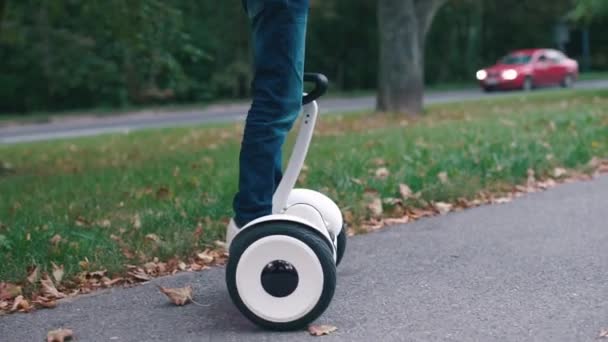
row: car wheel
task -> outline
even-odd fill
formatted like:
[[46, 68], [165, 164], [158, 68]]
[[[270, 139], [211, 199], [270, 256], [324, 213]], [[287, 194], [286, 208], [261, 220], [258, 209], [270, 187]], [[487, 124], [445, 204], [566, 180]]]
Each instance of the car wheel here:
[[522, 90], [526, 91], [530, 91], [534, 89], [534, 84], [531, 76], [527, 76], [524, 80], [522, 87]]
[[566, 74], [561, 83], [561, 86], [564, 88], [569, 88], [573, 87], [574, 83], [574, 79], [572, 75], [570, 74]]

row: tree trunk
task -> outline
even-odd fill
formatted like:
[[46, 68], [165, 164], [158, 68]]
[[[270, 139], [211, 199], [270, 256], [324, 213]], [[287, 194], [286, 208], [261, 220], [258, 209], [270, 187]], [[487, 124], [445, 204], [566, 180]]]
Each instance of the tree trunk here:
[[377, 107], [378, 111], [402, 113], [413, 116], [419, 115], [422, 111], [424, 84], [424, 51], [426, 35], [436, 12], [446, 0], [379, 0], [378, 7], [379, 39], [379, 66]]

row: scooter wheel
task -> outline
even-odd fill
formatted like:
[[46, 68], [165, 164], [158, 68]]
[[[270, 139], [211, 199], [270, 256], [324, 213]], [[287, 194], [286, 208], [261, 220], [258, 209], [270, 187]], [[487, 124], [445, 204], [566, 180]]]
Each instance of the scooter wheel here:
[[226, 280], [228, 291], [233, 302], [243, 315], [258, 326], [273, 330], [293, 330], [303, 328], [316, 319], [327, 309], [334, 295], [336, 283], [336, 267], [330, 245], [322, 235], [302, 224], [286, 221], [271, 221], [258, 224], [239, 233], [231, 243], [229, 259], [226, 269]]
[[337, 238], [336, 254], [337, 252], [336, 259], [336, 265], [339, 265], [341, 261], [342, 260], [346, 249], [347, 241], [346, 229], [344, 227], [338, 235]]

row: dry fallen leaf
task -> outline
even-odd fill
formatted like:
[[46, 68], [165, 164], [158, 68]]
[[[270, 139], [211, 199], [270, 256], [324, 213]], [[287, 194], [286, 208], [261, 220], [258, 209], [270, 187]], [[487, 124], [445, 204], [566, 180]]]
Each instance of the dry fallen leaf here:
[[53, 246], [57, 246], [62, 240], [62, 238], [59, 234], [55, 234], [50, 240], [50, 241]]
[[452, 204], [443, 202], [436, 202], [434, 205], [435, 207], [439, 212], [442, 215], [446, 214], [452, 210], [453, 206]]
[[37, 304], [45, 308], [53, 308], [57, 306], [57, 302], [54, 300], [50, 300], [44, 297], [39, 297], [35, 300], [31, 302], [34, 304]]
[[49, 275], [45, 275], [40, 281], [42, 287], [41, 289], [41, 293], [45, 296], [51, 298], [64, 298], [65, 294], [62, 293], [57, 290], [53, 282], [48, 276]]
[[22, 292], [21, 287], [10, 283], [0, 283], [0, 300], [9, 300], [14, 298], [22, 294]]
[[141, 220], [139, 214], [135, 214], [137, 215], [134, 215], [132, 222], [134, 228], [136, 229], [140, 229], [142, 225], [141, 222]]
[[128, 273], [130, 275], [137, 279], [145, 281], [147, 281], [151, 279], [151, 277], [144, 272], [141, 268], [137, 268], [137, 269]]
[[13, 312], [18, 310], [23, 312], [27, 312], [31, 311], [32, 308], [28, 301], [24, 299], [25, 298], [21, 295], [20, 295], [15, 298], [15, 299], [12, 307], [10, 311]]
[[145, 237], [145, 239], [153, 242], [157, 244], [160, 243], [161, 240], [159, 236], [155, 234], [147, 234]]
[[308, 329], [309, 333], [314, 336], [319, 336], [328, 335], [333, 332], [337, 331], [337, 327], [329, 325], [312, 325], [308, 327]]
[[167, 288], [159, 286], [160, 291], [166, 295], [174, 304], [179, 306], [187, 304], [188, 302], [192, 300], [192, 293], [193, 291], [192, 286], [187, 286], [183, 288]]
[[197, 258], [202, 261], [202, 262], [207, 264], [213, 262], [215, 256], [211, 255], [211, 251], [208, 249], [201, 253], [199, 253], [197, 254]]
[[448, 183], [448, 176], [447, 172], [443, 171], [437, 175], [437, 176], [441, 183]]
[[27, 278], [28, 282], [32, 284], [33, 284], [38, 280], [39, 272], [39, 268], [37, 265], [30, 273]]
[[64, 273], [64, 265], [58, 266], [53, 262], [51, 262], [53, 270], [52, 273], [56, 283], [60, 283], [63, 277]]
[[6, 301], [0, 301], [0, 311], [5, 310], [7, 310], [9, 307], [9, 303]]
[[400, 194], [404, 200], [405, 200], [411, 197], [413, 193], [411, 189], [408, 185], [404, 184], [399, 184], [399, 190]]
[[375, 177], [382, 180], [386, 179], [390, 174], [389, 170], [387, 168], [383, 167], [379, 168], [375, 171]]
[[384, 220], [384, 223], [387, 225], [400, 224], [404, 224], [409, 222], [409, 218], [408, 216], [404, 216], [400, 218], [388, 218]]
[[608, 328], [602, 328], [599, 333], [598, 338], [603, 338], [601, 339], [608, 338]]
[[378, 197], [374, 198], [372, 198], [370, 202], [367, 205], [368, 210], [370, 211], [373, 216], [381, 216], [383, 212], [383, 208], [381, 199]]
[[559, 168], [555, 168], [553, 174], [555, 178], [559, 178], [567, 174], [567, 173], [566, 169], [558, 167]]
[[61, 328], [61, 329], [52, 330], [47, 333], [47, 342], [63, 342], [67, 340], [70, 340], [73, 336], [73, 331], [70, 329], [65, 329]]

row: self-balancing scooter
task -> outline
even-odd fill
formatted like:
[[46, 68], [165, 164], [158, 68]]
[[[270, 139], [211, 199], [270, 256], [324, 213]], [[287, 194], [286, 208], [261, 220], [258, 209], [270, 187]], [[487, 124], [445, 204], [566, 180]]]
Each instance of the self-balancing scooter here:
[[315, 82], [315, 88], [303, 97], [303, 108], [299, 132], [284, 175], [273, 196], [272, 214], [257, 219], [240, 229], [231, 241], [229, 248], [229, 258], [226, 270], [226, 282], [231, 299], [243, 315], [259, 326], [275, 330], [290, 330], [302, 328], [319, 317], [328, 307], [334, 294], [336, 283], [336, 267], [340, 262], [344, 253], [346, 241], [342, 215], [337, 205], [325, 195], [309, 189], [294, 189], [309, 147], [318, 114], [318, 106], [315, 100], [324, 94], [327, 88], [327, 78], [320, 74], [305, 74], [304, 82]]

